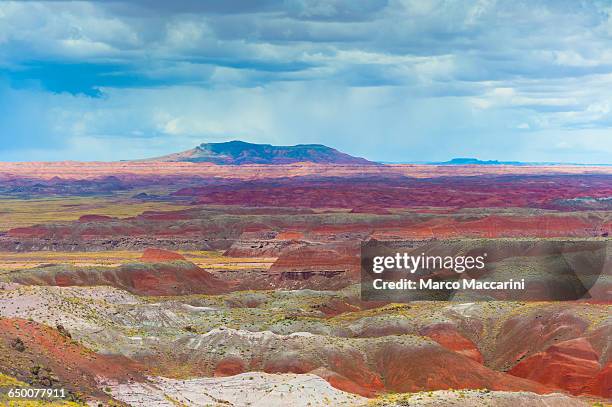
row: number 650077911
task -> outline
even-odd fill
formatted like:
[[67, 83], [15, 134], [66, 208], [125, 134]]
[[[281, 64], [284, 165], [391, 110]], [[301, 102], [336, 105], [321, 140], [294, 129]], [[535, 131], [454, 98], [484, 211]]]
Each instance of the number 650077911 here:
[[66, 398], [66, 393], [65, 389], [61, 388], [12, 388], [8, 390], [7, 395], [10, 398], [34, 399], [49, 398]]

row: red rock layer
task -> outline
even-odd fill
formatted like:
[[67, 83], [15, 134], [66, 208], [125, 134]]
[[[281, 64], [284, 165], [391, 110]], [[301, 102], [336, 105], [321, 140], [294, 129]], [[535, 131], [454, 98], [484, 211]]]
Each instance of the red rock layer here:
[[537, 353], [523, 360], [510, 370], [508, 374], [533, 380], [548, 386], [564, 389], [575, 395], [588, 393], [603, 397], [610, 397], [610, 368], [602, 369], [598, 361], [599, 356], [586, 338], [576, 338], [551, 346], [543, 352]]
[[476, 345], [471, 341], [460, 334], [452, 325], [444, 324], [438, 324], [425, 327], [419, 334], [429, 337], [447, 349], [452, 350], [465, 356], [479, 363], [483, 363], [483, 357]]
[[385, 214], [389, 208], [438, 207], [463, 208], [485, 207], [489, 208], [510, 207], [560, 209], [569, 209], [587, 204], [575, 198], [605, 198], [612, 195], [612, 186], [609, 176], [497, 176], [465, 177], [461, 176], [424, 179], [401, 177], [389, 174], [377, 177], [326, 178], [290, 178], [274, 181], [235, 182], [230, 184], [187, 187], [179, 190], [172, 195], [178, 197], [190, 197], [203, 204], [245, 205], [259, 207], [342, 208], [360, 212]]
[[353, 278], [359, 274], [360, 267], [359, 246], [354, 243], [347, 242], [343, 243], [336, 243], [302, 246], [284, 251], [280, 255], [271, 267], [269, 273], [331, 273], [338, 272], [345, 273]]
[[141, 178], [152, 175], [157, 176], [193, 176], [244, 179], [280, 178], [312, 175], [325, 176], [337, 176], [394, 174], [418, 178], [429, 177], [455, 176], [459, 174], [466, 176], [510, 174], [612, 174], [611, 167], [593, 166], [573, 166], [569, 165], [535, 166], [474, 165], [456, 166], [446, 166], [403, 164], [372, 166], [321, 164], [309, 164], [305, 163], [281, 165], [220, 165], [201, 163], [158, 163], [149, 161], [133, 162], [66, 162], [42, 162], [0, 163], [0, 180], [15, 178], [17, 173], [20, 177], [29, 177], [49, 180], [55, 177], [66, 179], [95, 179], [110, 175], [123, 179]]
[[146, 262], [153, 263], [173, 261], [180, 260], [186, 260], [185, 257], [177, 253], [161, 249], [149, 248], [144, 251], [140, 261]]
[[1, 318], [0, 323], [0, 371], [24, 381], [36, 381], [40, 379], [39, 369], [49, 369], [62, 386], [74, 392], [81, 392], [106, 398], [105, 394], [99, 389], [97, 384], [100, 379], [122, 382], [130, 380], [144, 380], [145, 367], [125, 357], [98, 354], [85, 348], [55, 329], [33, 322], [20, 319], [9, 319]]
[[549, 387], [530, 380], [520, 378], [494, 371], [471, 359], [457, 353], [433, 348], [416, 348], [408, 350], [390, 342], [387, 346], [382, 346], [377, 350], [375, 358], [378, 370], [383, 373], [384, 381], [386, 389], [397, 392], [412, 392], [443, 389], [486, 388], [493, 390], [516, 391], [529, 391], [541, 394], [551, 392]]
[[606, 398], [612, 398], [612, 362], [610, 362], [594, 377], [588, 385], [586, 393], [588, 394], [595, 395]]
[[178, 295], [201, 294], [219, 294], [229, 291], [232, 284], [219, 279], [208, 272], [191, 263], [182, 261], [173, 263], [147, 263], [131, 264], [109, 269], [98, 270], [80, 269], [57, 271], [50, 271], [26, 273], [14, 278], [14, 282], [29, 285], [84, 286], [106, 285], [126, 290], [132, 293], [140, 295]]

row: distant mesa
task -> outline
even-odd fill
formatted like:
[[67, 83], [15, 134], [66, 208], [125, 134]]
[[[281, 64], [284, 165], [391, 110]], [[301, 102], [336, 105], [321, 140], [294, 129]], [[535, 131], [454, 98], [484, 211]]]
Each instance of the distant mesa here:
[[517, 161], [510, 161], [488, 160], [482, 160], [475, 158], [454, 158], [450, 160], [442, 162], [434, 162], [429, 164], [442, 165], [525, 165], [525, 163]]
[[539, 161], [532, 162], [516, 161], [483, 160], [475, 158], [454, 158], [450, 160], [442, 162], [428, 162], [424, 164], [433, 165], [494, 165], [517, 166], [608, 166], [611, 164], [595, 164], [571, 162], [561, 162]]
[[178, 162], [211, 163], [222, 165], [267, 164], [287, 164], [303, 162], [327, 164], [372, 165], [378, 164], [362, 158], [352, 156], [321, 144], [303, 144], [291, 146], [275, 146], [267, 144], [256, 144], [239, 141], [216, 143], [204, 143], [190, 150], [150, 159], [144, 161], [167, 162]]

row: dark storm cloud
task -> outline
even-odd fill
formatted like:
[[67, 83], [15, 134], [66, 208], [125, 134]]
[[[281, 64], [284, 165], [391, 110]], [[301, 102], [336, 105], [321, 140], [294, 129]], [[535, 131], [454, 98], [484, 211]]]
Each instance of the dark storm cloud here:
[[[242, 0], [215, 0], [211, 1], [203, 0], [174, 0], [170, 1], [164, 0], [92, 0], [91, 3], [100, 3], [112, 10], [119, 13], [134, 14], [149, 11], [154, 11], [166, 13], [201, 13], [224, 14], [255, 13], [268, 11], [280, 8], [284, 5], [284, 0], [258, 0], [254, 1]], [[49, 3], [56, 2], [62, 3], [66, 0], [45, 0]], [[27, 0], [23, 2], [39, 2], [35, 0]]]
[[384, 9], [388, 4], [388, 0], [364, 0], [360, 1], [344, 0], [223, 0], [216, 1], [186, 0], [167, 1], [159, 0], [133, 0], [129, 2], [103, 0], [108, 7], [119, 13], [134, 14], [137, 7], [139, 12], [155, 12], [168, 14], [179, 13], [229, 15], [249, 14], [253, 16], [259, 13], [269, 13], [288, 16], [297, 19], [331, 21], [359, 21], [371, 19], [378, 12]]
[[166, 82], [144, 77], [129, 66], [118, 64], [70, 63], [40, 62], [25, 64], [14, 70], [0, 69], [0, 76], [4, 76], [16, 88], [23, 88], [37, 86], [55, 93], [67, 92], [73, 94], [83, 94], [88, 96], [97, 97], [101, 96], [100, 87], [137, 87], [158, 86]]

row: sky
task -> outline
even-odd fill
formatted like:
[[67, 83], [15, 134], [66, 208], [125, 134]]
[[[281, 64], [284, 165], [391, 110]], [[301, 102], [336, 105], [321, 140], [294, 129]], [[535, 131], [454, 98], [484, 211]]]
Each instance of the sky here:
[[258, 0], [151, 0], [80, 2], [0, 1], [0, 161], [112, 160], [145, 158], [189, 149], [201, 143], [235, 140], [282, 145], [321, 143], [370, 160], [398, 162], [441, 161], [455, 157], [546, 162], [612, 163], [612, 1], [550, 0]]

